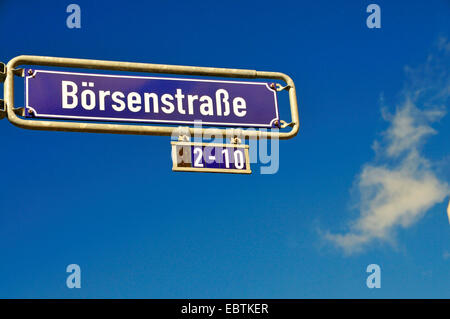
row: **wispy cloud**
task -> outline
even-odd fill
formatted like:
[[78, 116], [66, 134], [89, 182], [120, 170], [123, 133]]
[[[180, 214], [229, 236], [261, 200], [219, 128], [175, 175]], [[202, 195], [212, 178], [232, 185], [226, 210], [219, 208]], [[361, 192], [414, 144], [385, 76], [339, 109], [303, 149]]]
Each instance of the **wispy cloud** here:
[[449, 201], [447, 209], [447, 213], [449, 221], [450, 224], [450, 201]]
[[450, 259], [450, 252], [446, 251], [444, 251], [443, 256], [444, 260]]
[[434, 205], [443, 201], [450, 194], [450, 188], [447, 182], [441, 179], [435, 174], [432, 164], [422, 153], [422, 147], [430, 136], [438, 133], [431, 125], [442, 118], [446, 112], [446, 105], [450, 96], [450, 77], [448, 73], [450, 52], [450, 43], [444, 37], [438, 41], [435, 53], [429, 56], [425, 64], [417, 68], [406, 67], [405, 70], [408, 80], [401, 94], [400, 102], [393, 113], [389, 113], [384, 107], [382, 111], [383, 117], [389, 124], [388, 128], [383, 132], [381, 140], [374, 143], [374, 149], [377, 155], [374, 161], [363, 165], [361, 174], [357, 178], [355, 183], [358, 191], [358, 202], [359, 216], [348, 224], [348, 231], [340, 234], [325, 232], [324, 237], [347, 253], [358, 252], [374, 241], [391, 241], [396, 228], [401, 227], [406, 228], [418, 220]]

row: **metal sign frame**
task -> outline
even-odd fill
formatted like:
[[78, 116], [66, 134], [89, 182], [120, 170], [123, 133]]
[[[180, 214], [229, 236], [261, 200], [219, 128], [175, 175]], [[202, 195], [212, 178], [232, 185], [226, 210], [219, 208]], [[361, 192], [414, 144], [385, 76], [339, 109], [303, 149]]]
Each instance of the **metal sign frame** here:
[[22, 119], [16, 113], [21, 114], [21, 108], [15, 108], [14, 101], [14, 75], [24, 76], [23, 70], [17, 68], [22, 65], [31, 65], [60, 67], [137, 72], [202, 76], [216, 77], [281, 80], [287, 84], [283, 87], [278, 84], [277, 91], [287, 90], [289, 94], [291, 117], [291, 122], [280, 121], [280, 128], [291, 127], [290, 132], [257, 130], [202, 128], [188, 127], [190, 135], [206, 134], [210, 136], [228, 136], [237, 130], [243, 139], [269, 139], [273, 138], [286, 139], [294, 137], [299, 132], [299, 119], [296, 92], [293, 80], [284, 73], [251, 70], [169, 65], [142, 63], [95, 60], [22, 55], [16, 57], [9, 61], [6, 67], [6, 75], [4, 81], [4, 112], [11, 123], [18, 127], [27, 129], [40, 130], [82, 132], [128, 134], [168, 136], [175, 135], [181, 127], [166, 126], [136, 125], [65, 121], [57, 121]]

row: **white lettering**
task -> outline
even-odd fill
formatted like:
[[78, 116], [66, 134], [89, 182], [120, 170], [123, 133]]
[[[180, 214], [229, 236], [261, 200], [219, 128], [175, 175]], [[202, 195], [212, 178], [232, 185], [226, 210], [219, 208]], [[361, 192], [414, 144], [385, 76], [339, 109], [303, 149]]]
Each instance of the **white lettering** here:
[[[81, 104], [83, 108], [87, 110], [91, 110], [95, 108], [96, 104], [96, 98], [95, 93], [91, 90], [83, 90], [81, 94]], [[87, 96], [89, 96], [89, 104], [87, 101]]]
[[[106, 90], [95, 90], [95, 82], [80, 82], [82, 88], [79, 92], [78, 86], [75, 82], [69, 81], [61, 81], [62, 99], [62, 109], [73, 109], [77, 107], [79, 101], [83, 109], [88, 110], [93, 110], [98, 107], [99, 111], [106, 111], [108, 107], [117, 112], [121, 112], [126, 110], [135, 113], [139, 112], [152, 113], [159, 113], [160, 109], [166, 114], [171, 114], [175, 112], [181, 115], [193, 115], [198, 113], [202, 116], [221, 116], [225, 117], [231, 115], [244, 118], [247, 114], [247, 103], [245, 99], [241, 97], [231, 97], [228, 91], [224, 89], [217, 89], [214, 97], [206, 95], [201, 96], [197, 95], [183, 94], [182, 89], [176, 89], [176, 94], [171, 94], [167, 93], [160, 96], [156, 93], [125, 92], [117, 91], [113, 92]], [[183, 104], [185, 97], [188, 103]]]
[[202, 96], [199, 101], [202, 102], [206, 101], [206, 102], [201, 104], [200, 107], [200, 112], [201, 114], [206, 116], [209, 115], [214, 115], [213, 108], [213, 103], [212, 99], [208, 96], [204, 95], [206, 96]]
[[[139, 93], [135, 92], [130, 92], [127, 97], [127, 101], [128, 109], [133, 112], [139, 112], [141, 109], [141, 97]], [[135, 105], [137, 106], [134, 106]]]
[[113, 93], [111, 97], [114, 102], [119, 104], [120, 105], [114, 104], [111, 105], [114, 110], [118, 112], [120, 112], [124, 110], [126, 106], [124, 101], [118, 98], [119, 97], [123, 99], [125, 96], [122, 92], [118, 91], [117, 91]]
[[177, 100], [177, 107], [178, 111], [180, 114], [184, 114], [186, 113], [184, 109], [183, 108], [183, 99], [185, 96], [181, 93], [182, 91], [181, 89], [177, 89], [176, 91], [175, 97]]
[[198, 100], [198, 95], [188, 95], [188, 112], [191, 116], [192, 115], [194, 111], [193, 110], [193, 102], [196, 100]]
[[[78, 98], [76, 94], [78, 90], [76, 83], [69, 81], [62, 81], [62, 108], [65, 109], [72, 109], [76, 107], [78, 103]], [[72, 103], [68, 103], [68, 97], [72, 97]], [[69, 86], [73, 87], [72, 88], [71, 92], [67, 91]]]
[[162, 104], [163, 104], [168, 107], [161, 107], [162, 111], [167, 114], [173, 113], [173, 112], [175, 108], [174, 104], [168, 100], [173, 101], [173, 96], [169, 94], [163, 94], [161, 98]]
[[99, 109], [102, 111], [106, 110], [105, 109], [105, 97], [110, 95], [111, 93], [110, 91], [106, 91], [100, 90], [99, 93]]
[[[224, 106], [224, 110], [223, 114], [224, 116], [228, 116], [230, 111], [228, 99], [229, 99], [229, 96], [227, 91], [223, 89], [220, 89], [216, 91], [216, 100], [217, 114], [218, 116], [222, 116], [222, 107], [221, 102], [223, 102]], [[222, 95], [223, 97], [220, 96]]]
[[154, 113], [158, 113], [159, 112], [158, 107], [158, 98], [157, 94], [153, 93], [144, 93], [144, 104], [145, 112], [149, 113], [150, 111], [150, 98], [152, 98], [153, 107], [153, 111]]
[[235, 97], [237, 98], [233, 99], [233, 111], [236, 116], [241, 117], [245, 116], [247, 112], [246, 109], [246, 103], [244, 99], [240, 97]]

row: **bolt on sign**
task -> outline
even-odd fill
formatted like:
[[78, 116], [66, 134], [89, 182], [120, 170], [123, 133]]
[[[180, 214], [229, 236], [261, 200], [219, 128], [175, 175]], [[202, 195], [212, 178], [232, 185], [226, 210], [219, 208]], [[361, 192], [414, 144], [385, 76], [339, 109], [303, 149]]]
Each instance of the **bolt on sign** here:
[[[244, 132], [243, 139], [288, 139], [296, 135], [299, 129], [299, 122], [295, 87], [293, 81], [284, 73], [236, 69], [212, 68], [63, 58], [32, 56], [18, 56], [0, 67], [0, 81], [4, 81], [4, 101], [0, 100], [0, 116], [5, 117], [16, 126], [28, 129], [66, 131], [169, 136], [182, 130], [191, 134], [198, 134], [198, 128], [192, 127], [201, 122], [200, 134], [210, 136], [227, 136], [238, 128], [253, 128]], [[172, 142], [172, 153], [188, 148], [189, 160], [179, 162], [179, 157], [174, 157], [173, 170], [210, 172], [249, 173], [248, 146], [237, 144], [207, 145], [183, 141], [184, 135], [180, 142]], [[134, 76], [119, 74], [98, 74], [90, 72], [73, 72], [43, 69], [43, 67], [56, 67], [165, 74], [171, 76]], [[291, 121], [287, 122], [281, 119], [278, 110], [277, 93], [285, 89], [289, 94]], [[14, 106], [14, 80], [17, 76], [25, 78], [25, 105], [21, 107]], [[229, 80], [216, 80], [211, 77], [233, 78]], [[285, 81], [285, 86], [268, 81]], [[257, 82], [242, 79], [264, 79]], [[198, 76], [196, 78], [182, 76]]]

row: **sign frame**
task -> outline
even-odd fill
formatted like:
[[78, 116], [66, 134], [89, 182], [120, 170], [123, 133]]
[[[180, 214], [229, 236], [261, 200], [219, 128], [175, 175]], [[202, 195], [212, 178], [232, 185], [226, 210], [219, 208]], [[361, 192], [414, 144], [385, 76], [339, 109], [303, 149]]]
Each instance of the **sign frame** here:
[[[6, 77], [4, 83], [4, 95], [7, 118], [12, 124], [20, 128], [36, 130], [82, 132], [168, 136], [176, 135], [180, 128], [185, 129], [187, 127], [119, 124], [65, 121], [57, 121], [24, 119], [16, 115], [17, 110], [14, 104], [14, 76], [19, 74], [17, 67], [24, 65], [29, 65], [89, 69], [121, 71], [166, 74], [191, 75], [197, 76], [258, 79], [271, 79], [283, 81], [287, 84], [282, 88], [288, 91], [290, 104], [291, 122], [281, 127], [290, 127], [290, 131], [284, 133], [277, 130], [246, 130], [238, 129], [243, 139], [288, 139], [294, 137], [299, 132], [299, 116], [295, 85], [293, 81], [288, 75], [278, 72], [271, 72], [241, 69], [234, 69], [171, 65], [113, 61], [82, 59], [40, 56], [22, 55], [16, 57], [9, 61], [6, 67]], [[227, 136], [237, 129], [200, 128], [188, 127], [190, 135], [202, 134]]]

